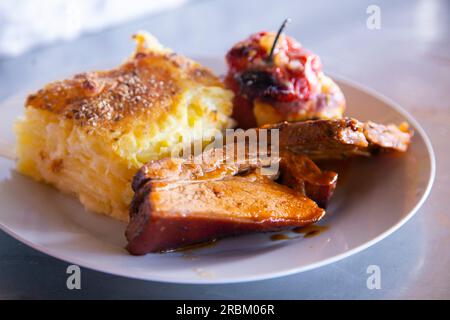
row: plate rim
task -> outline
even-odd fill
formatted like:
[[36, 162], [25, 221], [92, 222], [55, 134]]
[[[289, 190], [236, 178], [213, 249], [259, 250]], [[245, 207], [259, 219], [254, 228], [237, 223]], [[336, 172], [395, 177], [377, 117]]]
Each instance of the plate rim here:
[[94, 262], [83, 261], [79, 261], [67, 255], [59, 253], [55, 253], [52, 249], [28, 240], [19, 235], [0, 221], [0, 229], [15, 239], [33, 249], [65, 262], [77, 265], [84, 268], [116, 276], [132, 279], [158, 282], [165, 283], [202, 285], [213, 284], [226, 284], [250, 282], [279, 278], [319, 268], [344, 259], [365, 250], [384, 239], [398, 230], [412, 218], [422, 206], [430, 194], [435, 179], [436, 169], [436, 162], [435, 155], [431, 141], [425, 131], [416, 119], [398, 103], [373, 89], [348, 78], [334, 73], [329, 73], [331, 78], [371, 96], [388, 105], [405, 118], [414, 128], [419, 134], [423, 140], [427, 151], [428, 158], [430, 165], [430, 172], [425, 190], [416, 204], [403, 218], [386, 230], [370, 240], [352, 249], [317, 262], [302, 266], [289, 268], [260, 275], [250, 276], [235, 276], [224, 279], [216, 278], [203, 278], [201, 277], [181, 280], [177, 278], [144, 276], [143, 274], [134, 275], [112, 268], [106, 268], [102, 265], [98, 265]]

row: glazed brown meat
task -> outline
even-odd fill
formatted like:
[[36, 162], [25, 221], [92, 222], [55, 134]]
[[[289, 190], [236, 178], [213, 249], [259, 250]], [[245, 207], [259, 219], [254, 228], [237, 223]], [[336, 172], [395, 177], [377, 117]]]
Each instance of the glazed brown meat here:
[[264, 126], [263, 128], [270, 129], [279, 129], [279, 143], [280, 149], [286, 149], [298, 154], [308, 155], [312, 160], [327, 159], [338, 159], [357, 155], [368, 156], [384, 152], [389, 152], [393, 151], [402, 152], [406, 151], [411, 140], [413, 133], [405, 123], [399, 126], [393, 125], [384, 125], [371, 122], [363, 122], [349, 118], [334, 120], [314, 120], [302, 122], [285, 122], [277, 124]]
[[[270, 177], [262, 175], [257, 169], [249, 172], [247, 166], [245, 170], [227, 171], [228, 166], [220, 166], [205, 175], [198, 175], [192, 172], [186, 174], [188, 166], [183, 166], [182, 161], [170, 159], [152, 162], [137, 177], [133, 187], [137, 187], [130, 211], [130, 222], [126, 231], [128, 242], [127, 250], [135, 255], [172, 250], [185, 246], [228, 236], [255, 232], [274, 231], [282, 228], [307, 225], [318, 221], [326, 212], [300, 192], [275, 182]], [[203, 170], [196, 166], [193, 171], [198, 172]], [[184, 178], [174, 179], [178, 173]], [[158, 166], [161, 170], [154, 171]], [[157, 172], [156, 176], [151, 174]]]
[[[237, 155], [237, 151], [236, 144], [233, 144], [230, 152], [225, 144], [222, 148], [212, 148], [196, 156], [192, 156], [188, 159], [174, 158], [166, 158], [156, 161], [152, 161], [142, 167], [136, 174], [132, 182], [132, 187], [135, 192], [144, 184], [149, 181], [163, 183], [187, 181], [214, 180], [220, 180], [233, 175], [240, 174], [278, 164], [281, 160], [278, 154], [268, 155], [262, 158], [258, 153], [250, 152], [248, 145], [245, 145], [245, 153], [241, 160]], [[271, 178], [275, 178], [279, 172], [274, 172]]]
[[288, 186], [300, 192], [315, 201], [321, 208], [326, 208], [336, 187], [338, 177], [337, 173], [330, 171], [323, 171], [310, 159], [306, 155], [297, 154], [287, 151], [281, 151], [281, 173], [280, 182], [284, 185]]
[[[271, 125], [263, 128], [271, 130], [279, 129], [279, 141], [269, 141], [279, 144], [278, 152], [266, 158], [251, 152], [246, 145], [244, 161], [237, 159], [234, 151], [229, 156], [226, 151], [227, 145], [222, 148], [212, 149], [190, 159], [174, 159], [168, 158], [151, 162], [142, 167], [135, 176], [132, 185], [135, 194], [130, 210], [130, 221], [126, 233], [128, 241], [127, 249], [131, 254], [140, 255], [150, 252], [168, 251], [189, 245], [229, 236], [254, 232], [271, 231], [294, 226], [302, 226], [316, 222], [326, 213], [323, 209], [328, 203], [336, 187], [337, 174], [329, 171], [321, 171], [309, 157], [316, 159], [333, 159], [359, 155], [368, 156], [382, 152], [407, 150], [412, 134], [406, 126], [382, 125], [371, 122], [364, 123], [353, 119], [319, 120]], [[264, 175], [262, 169], [271, 167], [278, 164], [280, 170], [268, 171], [270, 175]]]

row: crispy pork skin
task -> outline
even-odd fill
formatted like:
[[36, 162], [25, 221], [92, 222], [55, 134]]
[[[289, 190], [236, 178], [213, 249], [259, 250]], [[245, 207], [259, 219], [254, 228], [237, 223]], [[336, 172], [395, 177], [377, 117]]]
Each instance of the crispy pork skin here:
[[399, 126], [378, 124], [370, 121], [365, 123], [351, 118], [335, 120], [314, 120], [302, 122], [285, 122], [277, 124], [264, 126], [263, 128], [272, 129], [279, 129], [279, 141], [280, 149], [284, 149], [289, 150], [295, 153], [308, 155], [312, 160], [327, 159], [336, 159], [359, 155], [368, 156], [382, 152], [387, 152], [391, 151], [406, 152], [413, 133], [409, 130], [408, 125], [404, 123]]
[[[141, 169], [141, 176], [137, 175], [133, 185], [137, 188], [130, 211], [130, 222], [126, 231], [128, 242], [127, 250], [132, 254], [139, 255], [151, 252], [167, 251], [194, 244], [234, 235], [275, 230], [290, 227], [307, 225], [317, 221], [326, 213], [317, 204], [300, 192], [275, 182], [269, 177], [261, 175], [257, 170], [240, 172], [239, 170], [220, 176], [222, 166], [218, 167], [210, 177], [206, 176], [199, 177], [192, 175], [178, 179], [173, 179], [173, 173], [185, 170], [177, 159], [166, 159], [152, 162], [149, 166], [154, 168]], [[164, 178], [152, 171], [157, 166], [163, 167]], [[148, 179], [142, 179], [146, 174]]]

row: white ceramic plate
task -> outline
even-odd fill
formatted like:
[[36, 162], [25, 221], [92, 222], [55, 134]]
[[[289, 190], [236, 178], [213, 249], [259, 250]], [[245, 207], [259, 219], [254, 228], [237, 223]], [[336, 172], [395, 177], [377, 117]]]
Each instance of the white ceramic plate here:
[[[360, 159], [353, 161], [342, 184], [338, 187], [327, 214], [320, 224], [328, 226], [327, 230], [314, 237], [305, 238], [297, 234], [294, 240], [272, 241], [269, 234], [258, 234], [221, 240], [216, 245], [178, 253], [154, 254], [138, 257], [128, 255], [124, 248], [126, 242], [124, 236], [125, 225], [108, 218], [85, 211], [78, 201], [57, 191], [49, 186], [37, 183], [15, 172], [13, 161], [0, 158], [0, 221], [2, 229], [20, 241], [42, 252], [74, 264], [108, 273], [134, 278], [179, 283], [229, 283], [271, 278], [308, 270], [328, 264], [361, 251], [384, 238], [402, 226], [420, 207], [429, 193], [434, 177], [435, 170], [434, 157], [431, 145], [423, 130], [414, 119], [394, 103], [369, 90], [361, 88], [345, 80], [338, 80], [339, 84], [344, 92], [348, 105], [347, 115], [353, 116], [361, 120], [371, 120], [383, 123], [408, 121], [416, 131], [410, 150], [401, 157], [379, 157], [375, 159]], [[11, 130], [14, 119], [21, 114], [25, 95], [18, 95], [0, 104], [0, 142], [3, 146], [14, 142]], [[224, 68], [218, 59], [202, 59], [204, 63], [222, 73]], [[285, 232], [292, 236], [296, 234]]]

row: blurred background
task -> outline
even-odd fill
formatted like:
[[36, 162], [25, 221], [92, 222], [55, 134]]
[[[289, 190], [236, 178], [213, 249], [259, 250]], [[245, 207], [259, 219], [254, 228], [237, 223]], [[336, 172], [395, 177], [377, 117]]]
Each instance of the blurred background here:
[[[330, 1], [324, 0], [306, 1], [227, 0], [16, 0], [0, 0], [0, 74], [1, 78], [0, 97], [17, 90], [14, 79], [20, 71], [20, 87], [26, 89], [35, 80], [50, 80], [82, 70], [110, 67], [126, 58], [134, 46], [129, 36], [138, 30], [146, 30], [157, 36], [162, 43], [180, 53], [191, 56], [222, 57], [235, 42], [258, 30], [276, 30], [284, 17], [292, 17], [292, 22], [285, 31], [301, 41], [303, 45], [320, 55], [324, 64], [325, 72], [332, 71], [372, 85], [375, 79], [402, 75], [401, 81], [378, 81], [374, 83], [377, 89], [404, 90], [411, 86], [419, 88], [422, 81], [432, 82], [439, 88], [432, 98], [441, 101], [446, 98], [438, 93], [446, 93], [448, 82], [435, 80], [430, 77], [443, 77], [449, 73], [447, 69], [450, 49], [449, 38], [450, 23], [449, 19], [450, 1], [442, 0], [396, 0], [390, 1], [356, 0]], [[369, 29], [368, 24], [368, 8], [374, 5], [379, 8], [380, 25], [378, 29]], [[419, 90], [405, 98], [412, 103], [418, 98], [426, 99], [427, 92]]]
[[1, 0], [0, 5], [0, 56], [6, 57], [19, 55], [39, 45], [47, 45], [59, 40], [71, 40], [87, 32], [99, 31], [146, 15], [153, 14], [182, 5], [187, 0], [166, 0], [162, 1], [154, 0], [135, 0], [131, 1], [115, 0], [42, 0], [38, 1], [28, 0], [17, 0], [13, 1]]
[[[250, 298], [286, 298], [450, 298], [449, 250], [450, 240], [450, 218], [448, 213], [450, 188], [450, 154], [447, 142], [450, 132], [450, 1], [446, 0], [344, 0], [340, 1], [324, 0], [305, 1], [295, 0], [146, 0], [0, 0], [0, 111], [11, 96], [38, 88], [47, 82], [69, 76], [76, 72], [113, 67], [125, 59], [133, 50], [132, 34], [139, 30], [148, 30], [165, 45], [182, 54], [192, 57], [223, 58], [226, 52], [234, 43], [259, 30], [276, 30], [285, 17], [293, 18], [285, 31], [321, 57], [325, 72], [342, 76], [374, 89], [399, 103], [418, 120], [431, 138], [437, 157], [437, 178], [432, 193], [422, 209], [400, 230], [380, 243], [363, 252], [334, 264], [301, 274], [256, 283], [216, 286], [167, 285], [121, 278], [83, 269], [86, 287], [78, 292], [66, 290], [64, 284], [66, 263], [32, 250], [0, 232], [0, 298]], [[383, 290], [370, 291], [365, 287], [366, 265], [374, 261], [383, 268]]]

